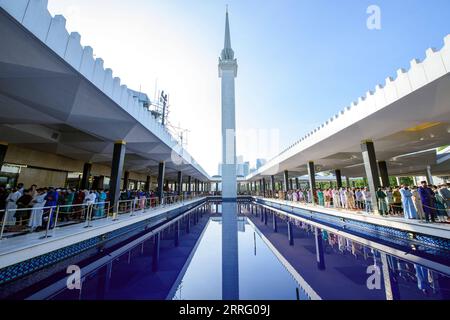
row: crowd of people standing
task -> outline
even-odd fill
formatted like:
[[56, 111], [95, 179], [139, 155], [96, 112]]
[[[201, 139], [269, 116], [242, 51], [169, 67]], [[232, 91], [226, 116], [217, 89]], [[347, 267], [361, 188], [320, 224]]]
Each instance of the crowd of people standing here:
[[[55, 208], [59, 205], [58, 217], [58, 221], [77, 221], [85, 219], [87, 214], [93, 219], [102, 218], [108, 214], [107, 207], [110, 201], [110, 195], [109, 190], [101, 189], [87, 189], [44, 187], [41, 188], [34, 184], [30, 188], [26, 189], [22, 183], [19, 183], [16, 188], [10, 189], [0, 186], [0, 221], [11, 230], [21, 230], [38, 231], [48, 226], [53, 229], [56, 215]], [[153, 191], [135, 190], [121, 190], [119, 201], [135, 200], [137, 207], [141, 207], [146, 204], [144, 199], [155, 198], [157, 194]], [[174, 193], [167, 191], [165, 195], [170, 196]]]
[[447, 222], [450, 211], [450, 184], [443, 184], [438, 186], [428, 185], [426, 181], [422, 181], [420, 185], [411, 187], [407, 185], [403, 185], [395, 187], [378, 188], [375, 193], [377, 203], [373, 203], [372, 191], [368, 187], [360, 188], [352, 188], [348, 187], [319, 189], [314, 190], [306, 189], [289, 190], [284, 196], [286, 200], [297, 202], [312, 203], [314, 198], [314, 203], [324, 207], [370, 212], [377, 208], [380, 214], [386, 216], [397, 216], [402, 215], [407, 219], [418, 219], [430, 222]]

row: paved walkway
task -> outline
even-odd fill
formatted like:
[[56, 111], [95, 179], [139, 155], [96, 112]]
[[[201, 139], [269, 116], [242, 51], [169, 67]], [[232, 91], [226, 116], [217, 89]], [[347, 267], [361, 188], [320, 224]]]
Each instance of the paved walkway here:
[[86, 228], [84, 223], [59, 228], [49, 231], [50, 238], [42, 239], [46, 231], [35, 233], [29, 233], [25, 235], [5, 239], [0, 241], [0, 269], [12, 264], [25, 260], [56, 250], [65, 246], [80, 242], [111, 231], [145, 220], [152, 218], [156, 218], [168, 211], [201, 200], [196, 199], [177, 204], [153, 209], [149, 209], [144, 212], [140, 211], [136, 211], [133, 216], [126, 214], [120, 215], [118, 220], [113, 221], [111, 217], [90, 222], [92, 227]]
[[450, 239], [450, 224], [444, 223], [425, 223], [424, 221], [414, 220], [398, 217], [386, 216], [388, 217], [367, 213], [360, 211], [354, 211], [342, 209], [329, 208], [298, 202], [288, 201], [270, 198], [256, 197], [258, 199], [269, 201], [276, 204], [286, 205], [295, 208], [316, 212], [328, 214], [342, 218], [354, 219], [400, 229], [413, 232], [423, 233]]

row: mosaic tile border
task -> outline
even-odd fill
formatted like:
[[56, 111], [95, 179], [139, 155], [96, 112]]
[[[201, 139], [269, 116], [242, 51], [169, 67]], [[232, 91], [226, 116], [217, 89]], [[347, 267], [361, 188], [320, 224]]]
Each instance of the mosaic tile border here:
[[[81, 242], [56, 250], [48, 253], [7, 267], [0, 270], [0, 286], [19, 279], [25, 276], [33, 273], [85, 251], [124, 235], [136, 229], [143, 228], [156, 218], [153, 217], [131, 225], [103, 234]], [[198, 205], [206, 200], [201, 200], [182, 207], [167, 211], [165, 215], [170, 216], [174, 216], [191, 209]]]
[[442, 250], [450, 250], [450, 239], [429, 235], [412, 232], [391, 227], [378, 225], [373, 223], [366, 222], [345, 218], [338, 217], [319, 212], [311, 212], [307, 210], [293, 207], [288, 205], [280, 204], [260, 199], [256, 199], [255, 202], [262, 204], [291, 213], [295, 214], [306, 219], [328, 224], [337, 227], [354, 231], [373, 237], [384, 240], [387, 239], [398, 244], [403, 244], [406, 242], [413, 242], [419, 245], [423, 245]]

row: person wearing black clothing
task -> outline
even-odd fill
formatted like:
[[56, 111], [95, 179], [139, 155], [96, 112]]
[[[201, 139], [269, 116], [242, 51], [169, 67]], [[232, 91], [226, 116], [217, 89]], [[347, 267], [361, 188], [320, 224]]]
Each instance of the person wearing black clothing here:
[[[31, 214], [31, 210], [32, 206], [33, 196], [31, 195], [32, 191], [30, 190], [24, 190], [24, 194], [16, 201], [18, 211], [16, 212], [15, 217], [15, 218], [19, 220], [19, 225], [23, 225], [23, 220], [28, 220]], [[24, 210], [24, 209], [28, 209], [29, 210]]]
[[6, 199], [8, 195], [8, 193], [6, 189], [2, 186], [1, 188], [0, 186], [0, 211], [3, 210], [5, 210], [6, 204]]

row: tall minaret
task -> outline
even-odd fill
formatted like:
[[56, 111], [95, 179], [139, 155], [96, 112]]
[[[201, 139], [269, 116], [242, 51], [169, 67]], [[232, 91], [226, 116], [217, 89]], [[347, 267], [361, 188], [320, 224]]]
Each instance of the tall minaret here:
[[235, 110], [235, 79], [237, 76], [237, 61], [234, 57], [234, 52], [231, 47], [230, 30], [229, 23], [228, 8], [226, 12], [225, 35], [224, 48], [219, 59], [219, 76], [222, 80], [222, 141], [222, 199], [232, 200], [237, 198], [236, 158], [236, 142], [235, 133], [236, 129]]

